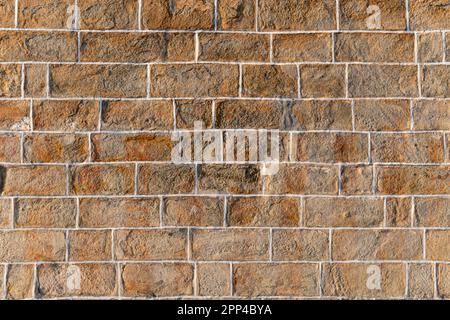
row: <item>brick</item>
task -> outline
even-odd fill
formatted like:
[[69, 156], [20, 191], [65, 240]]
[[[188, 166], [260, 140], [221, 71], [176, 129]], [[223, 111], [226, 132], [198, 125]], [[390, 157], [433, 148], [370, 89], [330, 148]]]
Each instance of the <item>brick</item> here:
[[64, 232], [58, 231], [0, 231], [0, 261], [5, 262], [14, 262], [59, 261], [64, 260], [66, 248], [65, 236]]
[[12, 218], [13, 208], [11, 199], [6, 198], [2, 198], [1, 200], [0, 198], [0, 229], [7, 228], [9, 228], [12, 224]]
[[284, 120], [285, 124], [284, 129], [301, 130], [352, 130], [352, 114], [350, 101], [333, 101], [311, 100], [306, 100], [304, 101], [298, 101], [293, 104], [291, 112], [288, 112]]
[[196, 260], [207, 261], [256, 261], [267, 260], [269, 257], [269, 234], [268, 230], [258, 229], [221, 229], [205, 230], [197, 229], [192, 231], [192, 237], [191, 241], [192, 251], [192, 258]]
[[165, 65], [155, 65], [151, 67], [151, 95], [155, 97], [215, 97], [238, 96], [239, 74], [238, 65], [212, 64], [197, 64], [173, 65], [167, 64]]
[[96, 97], [100, 96], [107, 97], [143, 97], [147, 96], [146, 82], [147, 76], [147, 70], [146, 66], [138, 65], [81, 65], [54, 65], [50, 66], [50, 95], [54, 97]]
[[196, 226], [201, 227], [222, 226], [224, 222], [224, 200], [217, 197], [171, 197], [164, 199], [163, 224], [167, 226]]
[[138, 29], [138, 3], [134, 0], [84, 0], [79, 3], [78, 2], [80, 19], [80, 29], [112, 30], [116, 29], [121, 30], [134, 29]]
[[268, 264], [261, 264], [239, 264], [233, 265], [233, 281], [234, 295], [246, 297], [275, 296], [296, 296], [307, 297], [318, 296], [319, 292], [319, 269], [317, 264], [293, 264], [288, 263]]
[[173, 128], [173, 109], [172, 102], [168, 101], [106, 101], [102, 103], [102, 129], [107, 130], [125, 130], [169, 130]]
[[450, 265], [448, 264], [438, 264], [437, 267], [437, 295], [442, 298], [448, 299], [450, 296]]
[[171, 3], [164, 0], [145, 0], [143, 3], [142, 13], [143, 29], [184, 29], [188, 30], [207, 29], [214, 29], [214, 4], [213, 0], [197, 1], [182, 0]]
[[24, 74], [24, 92], [25, 96], [30, 97], [44, 97], [47, 93], [47, 66], [43, 64], [41, 65], [25, 65]]
[[415, 226], [422, 227], [450, 227], [450, 198], [415, 198], [415, 210], [414, 212]]
[[26, 131], [30, 129], [30, 122], [31, 124], [30, 115], [30, 107], [28, 101], [16, 101], [7, 100], [3, 101], [0, 101], [0, 129], [3, 130], [20, 131], [18, 130]]
[[127, 264], [122, 267], [122, 271], [121, 278], [123, 283], [122, 288], [122, 295], [129, 297], [160, 297], [183, 296], [188, 296], [193, 294], [193, 288], [194, 270], [193, 265], [185, 263], [156, 263], [154, 264]]
[[395, 228], [396, 227], [410, 227], [411, 225], [412, 203], [410, 198], [386, 198], [386, 226]]
[[274, 227], [294, 227], [299, 226], [300, 221], [300, 204], [298, 199], [293, 198], [271, 197], [234, 197], [228, 199], [227, 204], [228, 202], [228, 222], [230, 226], [247, 227], [265, 227], [269, 226]]
[[340, 133], [300, 133], [292, 136], [292, 142], [293, 158], [295, 161], [318, 162], [363, 162], [368, 160], [368, 139], [366, 134]]
[[300, 66], [301, 96], [305, 98], [340, 98], [345, 97], [346, 84], [345, 75], [345, 66], [341, 65], [333, 65], [304, 65]]
[[218, 0], [218, 27], [223, 30], [255, 30], [255, 1], [251, 0]]
[[349, 77], [348, 81], [349, 93], [350, 97], [415, 97], [418, 93], [418, 86], [417, 67], [408, 65], [349, 65]]
[[[406, 15], [406, 10], [405, 1], [401, 0], [378, 0], [374, 1], [360, 0], [342, 0], [340, 7], [340, 28], [346, 30], [369, 30], [373, 29], [390, 30], [407, 30]], [[376, 18], [378, 12], [380, 13], [381, 23], [379, 25]], [[378, 6], [376, 7], [370, 7], [371, 6]]]
[[276, 261], [320, 261], [329, 259], [329, 246], [328, 231], [322, 230], [308, 230], [305, 229], [301, 230], [273, 230], [273, 259]]
[[50, 0], [46, 1], [32, 0], [18, 0], [18, 24], [19, 28], [38, 28], [61, 29], [69, 28], [72, 26], [70, 14], [74, 11], [70, 9], [74, 2], [70, 0]]
[[28, 299], [33, 298], [34, 276], [34, 265], [9, 265], [6, 280], [6, 295], [7, 299]]
[[381, 134], [375, 134], [371, 135], [371, 150], [372, 160], [375, 162], [396, 162], [419, 163], [443, 162], [443, 152], [444, 148], [443, 143], [443, 135], [435, 133], [400, 134], [392, 133], [394, 134], [383, 133]]
[[68, 257], [70, 261], [108, 261], [112, 259], [111, 244], [111, 231], [89, 231], [77, 230], [69, 232], [68, 241], [69, 251], [69, 255]]
[[415, 130], [450, 130], [450, 101], [446, 100], [419, 100], [414, 102], [413, 108], [414, 118], [414, 126]]
[[0, 97], [5, 97], [9, 98], [14, 97], [19, 97], [21, 94], [21, 69], [20, 65], [16, 65], [10, 64], [12, 65], [0, 65], [0, 76], [1, 74], [0, 83]]
[[281, 129], [283, 125], [284, 112], [288, 110], [288, 104], [281, 101], [263, 101], [231, 100], [216, 101], [216, 119], [215, 127], [223, 129], [237, 129], [241, 128], [254, 129], [264, 128], [271, 129]]
[[266, 177], [266, 192], [269, 194], [309, 194], [332, 195], [338, 193], [338, 172], [337, 167], [332, 166], [310, 165], [280, 165], [279, 172], [275, 175]]
[[[404, 297], [406, 289], [406, 270], [403, 264], [384, 263], [380, 264], [370, 264], [352, 263], [350, 264], [335, 263], [331, 264], [325, 264], [323, 267], [324, 296], [335, 297], [358, 298], [388, 298], [395, 297], [400, 298]], [[374, 276], [380, 275], [379, 290], [377, 287], [377, 283]]]
[[213, 296], [217, 297], [224, 296], [230, 296], [231, 292], [230, 273], [230, 264], [208, 263], [202, 263], [197, 265], [198, 291], [199, 296]]
[[444, 53], [443, 47], [442, 34], [437, 32], [432, 32], [428, 33], [422, 33], [418, 35], [418, 62], [426, 63], [439, 62], [443, 62], [443, 51]]
[[77, 205], [75, 199], [50, 199], [28, 198], [20, 198], [15, 200], [14, 226], [17, 228], [73, 228], [76, 224]]
[[93, 161], [100, 162], [127, 161], [170, 161], [173, 147], [173, 144], [170, 136], [166, 134], [96, 134], [92, 136], [92, 157]]
[[[428, 65], [423, 67], [421, 74], [421, 78], [422, 92], [423, 96], [428, 97], [450, 97], [450, 79], [448, 76], [450, 72], [450, 65]], [[450, 8], [449, 13], [450, 15]]]
[[21, 141], [19, 135], [7, 134], [0, 134], [0, 162], [12, 163], [21, 161]]
[[450, 181], [449, 166], [383, 166], [377, 168], [376, 184], [378, 193], [385, 194], [448, 194], [450, 191]]
[[433, 264], [409, 264], [409, 296], [415, 298], [419, 298], [423, 299], [426, 298], [430, 299], [434, 297], [434, 279]]
[[306, 227], [355, 227], [360, 228], [377, 227], [381, 227], [383, 223], [383, 199], [379, 198], [364, 198], [360, 197], [344, 198], [313, 198], [305, 198], [304, 219], [304, 223]]
[[209, 129], [212, 128], [212, 102], [207, 100], [175, 100], [176, 112], [176, 125], [177, 129], [193, 129], [196, 121], [201, 121], [204, 127]]
[[114, 235], [115, 258], [118, 260], [186, 260], [187, 256], [187, 229], [160, 229], [158, 230], [118, 230]]
[[316, 0], [303, 3], [299, 6], [296, 2], [288, 1], [281, 2], [276, 0], [261, 0], [259, 3], [259, 26], [262, 31], [291, 30], [331, 30], [335, 29], [336, 23], [336, 3], [332, 0], [326, 0], [322, 1]]
[[270, 49], [269, 37], [267, 35], [253, 34], [242, 34], [220, 33], [199, 33], [199, 54], [198, 59], [201, 61], [240, 61], [263, 62], [268, 62]]
[[25, 195], [40, 196], [63, 195], [66, 193], [66, 176], [64, 167], [60, 166], [11, 166], [4, 168], [0, 168], [0, 172], [3, 177], [3, 183], [0, 191], [3, 191], [3, 195]]
[[292, 98], [297, 97], [298, 93], [297, 84], [297, 70], [295, 66], [287, 65], [245, 65], [243, 68], [243, 95], [249, 97], [290, 97]]
[[448, 2], [444, 0], [412, 0], [410, 6], [410, 10], [411, 30], [424, 30], [429, 29], [433, 30], [444, 29], [450, 29], [450, 9], [448, 6]]
[[83, 162], [87, 160], [89, 155], [89, 143], [87, 135], [71, 134], [34, 134], [25, 136], [23, 145], [24, 151], [24, 158], [25, 162], [34, 163], [70, 163]]
[[193, 61], [195, 49], [194, 46], [194, 34], [182, 33], [117, 33], [111, 32], [105, 33], [89, 32], [81, 34], [81, 61], [94, 62], [119, 62], [136, 63], [155, 62], [178, 61]]
[[0, 49], [0, 61], [50, 61], [75, 62], [77, 54], [77, 37], [75, 33], [65, 32], [30, 31], [0, 31], [0, 37], [2, 41]]
[[138, 194], [185, 194], [194, 192], [195, 182], [195, 173], [194, 166], [186, 165], [164, 164], [148, 164], [139, 166], [138, 177]]
[[448, 249], [450, 245], [450, 230], [428, 230], [426, 234], [426, 259], [436, 261], [450, 261], [450, 253]]
[[332, 256], [333, 260], [345, 261], [346, 260], [421, 260], [423, 248], [422, 237], [422, 232], [417, 230], [334, 230], [332, 238]]
[[1, 0], [0, 3], [0, 27], [5, 28], [11, 28], [15, 26], [15, 0]]
[[71, 194], [80, 195], [125, 195], [134, 193], [134, 165], [85, 165], [81, 166], [75, 166], [70, 169], [70, 187]]
[[72, 297], [74, 296], [97, 297], [116, 296], [118, 291], [117, 286], [117, 274], [116, 265], [112, 264], [94, 264], [89, 263], [85, 264], [42, 264], [37, 266], [37, 275], [38, 279], [37, 286], [37, 297], [44, 298]]
[[373, 169], [371, 166], [363, 165], [355, 165], [353, 166], [346, 166], [342, 167], [341, 174], [341, 191], [343, 194], [354, 195], [367, 195], [372, 193], [373, 177]]
[[332, 39], [331, 34], [323, 33], [315, 33], [311, 34], [275, 34], [273, 37], [273, 60], [276, 62], [331, 62], [332, 58]]
[[389, 33], [336, 33], [336, 61], [341, 62], [414, 62], [414, 54], [415, 42], [413, 34]]
[[224, 165], [226, 164], [212, 165], [206, 164], [199, 167], [198, 178], [198, 187], [201, 193], [216, 193], [221, 192], [243, 194], [252, 194], [260, 192], [262, 187], [261, 184], [261, 178], [259, 168], [255, 165]]
[[138, 198], [86, 198], [80, 200], [80, 212], [79, 223], [81, 228], [101, 228], [112, 227], [116, 228], [139, 227], [152, 227], [160, 225], [159, 210], [159, 199], [153, 198], [146, 199]]
[[410, 129], [411, 122], [410, 109], [410, 104], [408, 100], [375, 100], [356, 100], [354, 108], [355, 120], [355, 130], [374, 131], [405, 131]]
[[35, 130], [44, 131], [62, 131], [67, 132], [92, 131], [96, 130], [98, 122], [99, 112], [98, 102], [94, 101], [80, 100], [42, 100], [38, 101], [33, 101], [33, 126]]

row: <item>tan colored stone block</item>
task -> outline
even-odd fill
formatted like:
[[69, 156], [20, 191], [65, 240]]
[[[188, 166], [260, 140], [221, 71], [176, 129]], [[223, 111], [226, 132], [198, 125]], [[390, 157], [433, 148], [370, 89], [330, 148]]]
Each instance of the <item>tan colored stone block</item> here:
[[33, 125], [35, 130], [44, 131], [62, 131], [66, 132], [93, 131], [97, 129], [99, 114], [99, 107], [97, 101], [79, 100], [39, 100], [37, 101], [33, 101]]
[[258, 229], [223, 229], [205, 230], [197, 229], [192, 231], [192, 238], [191, 242], [192, 248], [192, 256], [194, 260], [209, 261], [256, 261], [267, 260], [269, 256], [269, 234], [268, 230]]
[[410, 101], [405, 99], [403, 100], [378, 100], [356, 100], [354, 108], [355, 118], [355, 130], [374, 131], [405, 131], [410, 130], [411, 123], [410, 108]]
[[187, 165], [165, 164], [148, 164], [139, 166], [138, 177], [138, 194], [186, 194], [194, 192], [195, 184], [195, 170], [194, 166]]
[[89, 141], [87, 135], [73, 134], [31, 134], [25, 136], [23, 145], [24, 151], [24, 161], [30, 163], [70, 163], [85, 162], [89, 156]]
[[299, 226], [300, 220], [300, 204], [298, 199], [294, 198], [270, 197], [234, 197], [227, 200], [228, 206], [228, 222], [230, 226], [249, 227], [265, 227], [269, 226], [274, 227], [294, 227]]
[[160, 201], [156, 198], [150, 198], [146, 199], [138, 198], [86, 198], [80, 200], [80, 215], [79, 219], [80, 227], [85, 228], [100, 228], [113, 227], [117, 228], [136, 227], [154, 227], [160, 225], [159, 210]]
[[443, 48], [442, 33], [434, 32], [426, 33], [420, 33], [418, 36], [418, 61], [423, 63], [442, 62], [443, 60], [443, 54], [444, 50]]
[[294, 98], [298, 96], [297, 79], [297, 68], [292, 65], [243, 65], [243, 95], [249, 97], [287, 97]]
[[239, 264], [233, 265], [233, 281], [234, 295], [240, 297], [284, 296], [295, 297], [305, 297], [318, 296], [319, 292], [319, 269], [317, 264], [266, 264], [260, 263], [258, 264]]
[[120, 260], [186, 260], [187, 256], [187, 230], [183, 229], [161, 229], [159, 230], [119, 230], [115, 232], [114, 237], [115, 241], [114, 245], [115, 249], [115, 259]]
[[112, 259], [111, 244], [111, 231], [93, 231], [75, 230], [69, 232], [68, 241], [69, 251], [69, 255], [68, 257], [70, 261], [109, 261]]
[[17, 228], [71, 228], [75, 227], [76, 221], [76, 213], [77, 211], [75, 199], [61, 199], [57, 198], [53, 199], [25, 198], [20, 198], [16, 200], [15, 205], [14, 226]]
[[195, 226], [202, 227], [200, 226], [209, 227], [215, 226], [219, 227], [224, 225], [224, 202], [223, 198], [213, 197], [170, 197], [164, 199], [163, 224], [167, 226]]
[[31, 118], [30, 117], [30, 104], [28, 101], [20, 100], [15, 101], [9, 100], [0, 101], [0, 129], [3, 130], [20, 131], [18, 130], [27, 131], [30, 129]]
[[134, 180], [135, 170], [134, 165], [84, 165], [82, 166], [75, 166], [71, 168], [69, 186], [71, 194], [80, 195], [125, 195], [134, 193]]
[[430, 299], [434, 297], [434, 273], [432, 264], [409, 264], [409, 296], [415, 298], [426, 299]]
[[199, 296], [213, 296], [217, 297], [230, 296], [231, 294], [230, 272], [230, 268], [231, 268], [229, 264], [207, 263], [202, 263], [197, 265], [198, 291]]
[[189, 296], [193, 294], [193, 288], [194, 270], [193, 265], [185, 263], [171, 263], [169, 264], [159, 263], [153, 264], [127, 264], [122, 267], [121, 282], [122, 280], [122, 294], [127, 297], [159, 297], [182, 296]]
[[448, 249], [450, 246], [450, 230], [428, 230], [426, 234], [426, 259], [434, 261], [450, 261], [450, 252]]
[[450, 198], [415, 198], [415, 210], [414, 214], [415, 222], [415, 226], [422, 227], [450, 227]]
[[414, 130], [450, 130], [450, 101], [446, 100], [419, 100], [414, 102], [413, 110], [414, 116]]
[[80, 29], [116, 30], [120, 30], [137, 29], [139, 24], [138, 19], [138, 3], [134, 0], [83, 0], [78, 3], [80, 15]]
[[410, 198], [386, 198], [386, 227], [411, 227], [412, 202]]
[[343, 194], [354, 195], [367, 195], [372, 193], [373, 177], [373, 167], [366, 165], [356, 165], [354, 166], [343, 166], [341, 172], [341, 191]]
[[42, 97], [46, 96], [47, 92], [47, 67], [45, 64], [41, 65], [25, 65], [24, 74], [24, 92], [25, 96], [32, 97]]
[[422, 232], [417, 230], [334, 230], [332, 238], [332, 258], [339, 261], [350, 260], [415, 260], [421, 260], [423, 253]]
[[361, 228], [372, 227], [380, 227], [383, 223], [383, 198], [361, 198], [357, 197], [347, 198], [308, 198], [305, 199], [304, 217], [305, 221], [304, 223], [306, 227], [357, 227]]
[[313, 33], [311, 34], [275, 34], [273, 37], [273, 58], [275, 62], [331, 62], [332, 58], [332, 39], [330, 34]]
[[329, 259], [329, 244], [328, 231], [324, 230], [311, 230], [307, 229], [297, 230], [275, 230], [273, 232], [273, 259], [276, 261], [321, 261]]
[[170, 161], [173, 148], [173, 143], [170, 135], [164, 134], [95, 134], [91, 136], [92, 146], [92, 161], [97, 162], [131, 161]]
[[346, 86], [345, 65], [333, 65], [329, 64], [327, 65], [304, 65], [300, 66], [301, 96], [305, 98], [342, 98], [346, 96]]
[[9, 265], [8, 268], [6, 280], [6, 295], [7, 299], [28, 299], [33, 298], [34, 294], [33, 290], [34, 288], [34, 265]]
[[[334, 263], [332, 264], [325, 264], [323, 267], [324, 296], [334, 297], [357, 298], [393, 298], [391, 297], [403, 298], [406, 291], [406, 269], [404, 265], [399, 263], [397, 264], [386, 263], [380, 264], [343, 263]], [[380, 286], [378, 287], [375, 276], [380, 274]]]
[[78, 296], [91, 297], [106, 297], [117, 296], [117, 268], [115, 264], [95, 264], [87, 263], [85, 264], [41, 264], [37, 266], [37, 271], [38, 283], [37, 294], [38, 298], [53, 298]]
[[201, 61], [227, 61], [225, 62], [236, 61], [263, 62], [269, 62], [270, 48], [269, 38], [267, 35], [253, 34], [209, 33], [200, 33], [199, 38], [198, 59]]
[[9, 163], [19, 162], [20, 164], [21, 158], [21, 141], [19, 135], [7, 134], [0, 134], [0, 162]]
[[218, 0], [218, 27], [223, 30], [255, 30], [255, 0]]

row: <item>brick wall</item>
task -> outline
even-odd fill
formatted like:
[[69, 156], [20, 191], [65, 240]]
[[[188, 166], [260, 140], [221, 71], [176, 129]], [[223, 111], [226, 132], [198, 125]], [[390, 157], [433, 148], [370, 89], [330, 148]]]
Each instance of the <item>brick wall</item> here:
[[[0, 297], [10, 299], [81, 297], [121, 298], [150, 297], [443, 298], [450, 298], [450, 1], [446, 0], [21, 0], [0, 0]], [[281, 153], [276, 174], [262, 174], [263, 161], [174, 163], [173, 131], [192, 131], [199, 120], [205, 130], [221, 134], [230, 129], [275, 130], [280, 134]]]

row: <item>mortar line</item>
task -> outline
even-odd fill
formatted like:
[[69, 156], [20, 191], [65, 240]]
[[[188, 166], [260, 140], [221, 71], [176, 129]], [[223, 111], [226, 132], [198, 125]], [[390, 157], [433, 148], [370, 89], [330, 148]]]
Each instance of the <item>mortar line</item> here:
[[199, 32], [195, 32], [194, 37], [195, 44], [194, 51], [194, 62], [197, 63], [198, 63], [199, 59], [198, 60], [199, 56], [200, 45], [199, 38]]
[[305, 200], [303, 196], [299, 199], [300, 204], [299, 211], [299, 227], [305, 227]]
[[271, 32], [269, 35], [269, 62], [272, 63], [273, 63], [273, 35]]
[[138, 0], [138, 18], [137, 16], [138, 22], [138, 29], [141, 30], [142, 30], [142, 0]]
[[6, 300], [7, 296], [7, 286], [8, 276], [9, 268], [9, 264], [4, 264], [3, 267], [3, 273], [4, 271], [3, 278], [3, 286], [2, 290], [3, 296]]
[[404, 0], [406, 1], [405, 5], [406, 9], [406, 20], [407, 30], [409, 33], [410, 29], [410, 1], [408, 0]]
[[340, 30], [340, 1], [338, 0], [336, 0], [336, 29], [339, 30]]
[[258, 32], [259, 32], [259, 0], [255, 0], [255, 31]]
[[328, 231], [328, 249], [329, 259], [328, 259], [331, 264], [333, 260], [332, 249], [333, 231], [333, 228], [329, 228]]
[[23, 164], [25, 163], [24, 158], [24, 134], [22, 131], [20, 134], [20, 163]]
[[342, 193], [342, 164], [339, 163], [338, 166], [338, 195], [341, 195]]
[[138, 185], [138, 180], [139, 164], [137, 163], [135, 163], [134, 168], [134, 195], [138, 195], [139, 194]]
[[387, 227], [387, 197], [384, 197], [383, 206], [383, 226], [386, 227]]
[[37, 263], [33, 264], [33, 276], [32, 293], [32, 299], [37, 299], [38, 280], [37, 269]]
[[243, 93], [243, 68], [242, 64], [239, 64], [239, 91], [238, 96], [241, 97], [242, 97]]
[[234, 292], [233, 274], [233, 263], [230, 262], [229, 264], [230, 270], [229, 278], [230, 284], [230, 296], [233, 296]]
[[351, 102], [352, 124], [352, 130], [353, 132], [356, 131], [355, 120], [356, 122], [355, 116], [356, 118], [355, 111], [355, 100], [353, 99], [352, 98]]
[[34, 106], [34, 100], [32, 99], [31, 98], [29, 107], [30, 109], [30, 132], [33, 132], [34, 130], [34, 122], [33, 120], [34, 116], [33, 112]]
[[15, 28], [18, 28], [19, 26], [19, 0], [15, 0], [15, 5], [14, 18], [14, 22]]
[[214, 101], [216, 100], [212, 101], [212, 128], [215, 129], [216, 127], [216, 101]]
[[441, 62], [445, 63], [447, 59], [446, 55], [447, 55], [446, 37], [446, 33], [444, 32], [442, 32], [442, 41], [443, 57], [443, 61]]
[[214, 30], [217, 31], [218, 29], [218, 0], [214, 0]]
[[297, 69], [297, 80], [298, 98], [302, 98], [302, 90], [301, 73], [300, 67], [297, 63], [296, 67]]
[[175, 100], [173, 98], [172, 101], [172, 106], [173, 110], [172, 111], [173, 121], [173, 125], [174, 131], [177, 131], [177, 104]]
[[433, 265], [433, 284], [434, 298], [439, 298], [438, 278], [438, 267], [436, 262], [434, 262]]
[[226, 195], [224, 196], [224, 200], [223, 217], [223, 226], [224, 228], [228, 227], [228, 206], [228, 199]]
[[194, 297], [198, 296], [198, 287], [199, 283], [198, 282], [198, 266], [197, 262], [194, 262], [193, 266], [194, 266], [193, 284], [193, 295]]
[[423, 248], [423, 260], [427, 260], [426, 255], [426, 249], [427, 241], [426, 237], [427, 233], [427, 231], [424, 227], [423, 232], [423, 238], [422, 242]]
[[164, 226], [164, 211], [165, 209], [164, 198], [165, 197], [161, 196], [159, 198], [159, 204], [160, 202], [159, 209], [159, 224], [162, 229]]
[[414, 129], [415, 124], [414, 121], [414, 104], [413, 99], [410, 99], [410, 130], [413, 131]]
[[410, 293], [410, 287], [409, 289], [410, 283], [410, 265], [409, 263], [405, 263], [405, 270], [406, 268], [405, 277], [406, 275], [405, 284], [405, 297], [409, 297]]
[[76, 216], [75, 227], [76, 229], [80, 228], [80, 199], [78, 196], [76, 199]]

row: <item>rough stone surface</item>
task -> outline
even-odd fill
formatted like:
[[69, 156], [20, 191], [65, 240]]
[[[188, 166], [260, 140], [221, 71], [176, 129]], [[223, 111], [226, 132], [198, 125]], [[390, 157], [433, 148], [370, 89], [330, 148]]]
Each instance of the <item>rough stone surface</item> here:
[[0, 0], [0, 299], [166, 299], [187, 300], [208, 299], [407, 299], [450, 299], [450, 0]]

